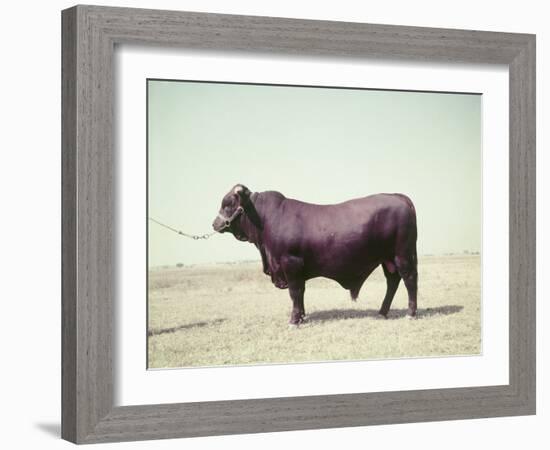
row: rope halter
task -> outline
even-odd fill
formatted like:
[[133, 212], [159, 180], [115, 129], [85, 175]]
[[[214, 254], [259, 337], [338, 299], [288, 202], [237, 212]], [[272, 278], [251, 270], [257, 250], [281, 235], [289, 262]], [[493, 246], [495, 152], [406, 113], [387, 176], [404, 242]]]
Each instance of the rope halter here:
[[233, 221], [238, 217], [244, 212], [244, 208], [240, 205], [230, 217], [227, 217], [221, 213], [218, 214], [218, 218], [220, 218], [224, 223], [224, 225], [219, 231], [223, 230], [230, 227]]

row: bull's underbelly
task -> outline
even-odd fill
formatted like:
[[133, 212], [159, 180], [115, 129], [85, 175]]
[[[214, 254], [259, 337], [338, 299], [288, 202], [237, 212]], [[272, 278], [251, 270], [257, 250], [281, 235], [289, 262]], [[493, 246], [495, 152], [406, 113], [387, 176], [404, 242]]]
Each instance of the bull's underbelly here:
[[318, 242], [308, 243], [304, 246], [302, 254], [303, 254], [304, 262], [313, 268], [317, 267], [322, 274], [339, 274], [343, 272], [362, 272], [364, 267], [392, 256], [394, 251], [393, 240], [373, 239], [366, 238], [345, 241], [341, 240], [337, 241], [333, 241], [327, 240]]
[[362, 283], [372, 272], [376, 267], [385, 261], [394, 259], [389, 249], [385, 250], [378, 248], [369, 248], [369, 246], [356, 244], [357, 245], [337, 248], [328, 246], [322, 248], [318, 245], [310, 247], [303, 247], [299, 250], [288, 248], [277, 254], [268, 254], [269, 271], [274, 285], [283, 289], [288, 287], [288, 277], [284, 267], [284, 259], [289, 255], [300, 260], [302, 264], [302, 272], [292, 275], [296, 278], [306, 280], [321, 277], [332, 279], [340, 284], [346, 289], [353, 289], [358, 283]]
[[380, 264], [383, 262], [383, 258], [373, 258], [362, 255], [358, 255], [354, 258], [346, 259], [348, 258], [335, 259], [331, 261], [321, 260], [323, 261], [311, 261], [304, 266], [304, 279], [310, 279], [320, 277], [328, 278], [338, 282], [347, 289], [351, 288], [360, 280], [364, 281], [367, 276]]

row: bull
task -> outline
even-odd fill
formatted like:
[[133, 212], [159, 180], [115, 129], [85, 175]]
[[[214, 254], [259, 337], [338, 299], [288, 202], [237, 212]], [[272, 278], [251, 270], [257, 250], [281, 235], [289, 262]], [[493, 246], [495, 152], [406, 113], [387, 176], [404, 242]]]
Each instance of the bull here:
[[408, 308], [407, 317], [415, 319], [417, 311], [417, 285], [418, 281], [416, 245], [417, 237], [416, 212], [412, 201], [404, 194], [377, 194], [330, 205], [312, 204], [288, 198], [276, 191], [252, 192], [244, 185], [238, 183], [223, 198], [219, 212], [212, 225], [214, 230], [220, 233], [230, 232], [236, 239], [254, 244], [260, 252], [264, 273], [270, 277], [275, 286], [282, 289], [288, 288], [293, 305], [289, 324], [298, 325], [305, 320], [304, 296], [306, 280], [318, 277], [325, 277], [334, 280], [350, 293], [352, 300], [356, 300], [364, 281], [381, 264], [386, 279], [387, 289], [378, 314], [386, 318], [399, 284], [402, 278], [408, 293]]

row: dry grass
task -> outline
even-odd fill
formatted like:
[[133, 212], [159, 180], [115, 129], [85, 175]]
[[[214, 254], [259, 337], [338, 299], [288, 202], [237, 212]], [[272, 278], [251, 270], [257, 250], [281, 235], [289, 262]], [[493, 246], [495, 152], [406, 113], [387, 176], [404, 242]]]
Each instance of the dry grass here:
[[419, 260], [419, 279], [418, 320], [409, 320], [405, 317], [407, 302], [406, 289], [401, 282], [387, 320], [379, 319], [377, 313], [385, 292], [385, 281], [381, 268], [377, 269], [366, 282], [356, 303], [351, 301], [348, 293], [335, 282], [325, 279], [310, 280], [306, 286], [305, 303], [308, 321], [297, 329], [289, 329], [287, 322], [291, 307], [288, 291], [275, 288], [261, 270], [261, 262], [253, 262], [152, 270], [149, 274], [149, 314], [148, 347], [149, 367], [155, 368], [342, 360], [352, 360], [430, 356], [479, 354], [481, 346], [480, 311], [480, 257], [476, 255], [425, 257]]

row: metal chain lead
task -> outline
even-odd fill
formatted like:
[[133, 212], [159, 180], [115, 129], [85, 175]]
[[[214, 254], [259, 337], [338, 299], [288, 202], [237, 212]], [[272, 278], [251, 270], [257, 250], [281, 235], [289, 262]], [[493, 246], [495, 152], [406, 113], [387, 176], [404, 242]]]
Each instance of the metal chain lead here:
[[149, 216], [149, 220], [182, 236], [195, 240], [199, 240], [203, 239], [204, 240], [208, 239], [212, 236], [217, 233], [216, 231], [209, 233], [204, 234], [202, 235], [198, 235], [188, 234], [174, 228], [170, 226], [160, 222], [150, 217]]

